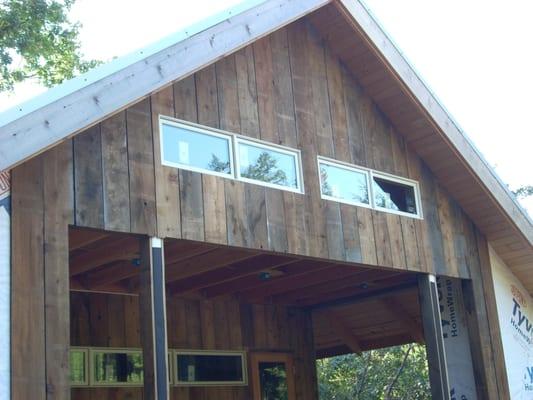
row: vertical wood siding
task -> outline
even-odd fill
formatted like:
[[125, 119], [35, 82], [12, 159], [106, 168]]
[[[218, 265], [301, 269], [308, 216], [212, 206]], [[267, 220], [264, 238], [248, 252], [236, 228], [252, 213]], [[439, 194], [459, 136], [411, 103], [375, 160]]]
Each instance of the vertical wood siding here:
[[[323, 43], [321, 38], [305, 20], [300, 20], [227, 57], [183, 80], [156, 93], [74, 138], [74, 190], [76, 225], [202, 241], [261, 249], [469, 278], [461, 209], [437, 182], [429, 169], [409, 148], [380, 111], [358, 85], [357, 81]], [[292, 193], [161, 165], [158, 116], [165, 115], [301, 149], [305, 194]], [[316, 158], [320, 155], [414, 179], [420, 182], [424, 219], [422, 220], [321, 200]]]
[[[168, 336], [169, 347], [176, 349], [203, 349], [259, 351], [285, 351], [293, 354], [296, 373], [295, 380], [297, 400], [318, 400], [312, 330], [310, 313], [296, 308], [289, 308], [277, 305], [256, 305], [240, 304], [235, 299], [207, 300], [193, 300], [172, 298], [167, 300]], [[71, 293], [71, 344], [78, 346], [127, 347], [140, 347], [138, 304], [138, 298], [114, 295]], [[250, 387], [171, 387], [171, 399], [180, 400], [198, 399], [213, 400], [247, 400], [251, 398]], [[119, 399], [142, 399], [142, 390], [138, 388], [93, 388], [89, 389], [72, 389], [72, 398], [76, 400]]]
[[[69, 304], [65, 294], [68, 288], [67, 225], [72, 225], [175, 238], [181, 238], [425, 272], [457, 277], [479, 279], [479, 271], [469, 252], [479, 247], [468, 228], [471, 224], [455, 201], [438, 183], [430, 170], [393, 129], [387, 119], [358, 85], [357, 80], [330, 51], [306, 20], [300, 20], [184, 79], [153, 94], [51, 150], [14, 169], [12, 177], [12, 243], [13, 249], [12, 306], [13, 398], [62, 399], [70, 396], [65, 380]], [[303, 154], [304, 195], [167, 167], [161, 165], [158, 118], [162, 114], [300, 149]], [[411, 178], [420, 182], [424, 219], [420, 220], [327, 201], [320, 199], [316, 155], [321, 155]], [[199, 315], [191, 324], [191, 330], [200, 329], [205, 313], [217, 313], [197, 303], [184, 305], [186, 314]], [[197, 337], [190, 346], [216, 345], [217, 337]], [[90, 324], [114, 324], [100, 320], [97, 305], [91, 307]], [[94, 332], [90, 339], [105, 344], [109, 338], [100, 332]], [[309, 385], [298, 389], [307, 397], [314, 386]], [[136, 343], [136, 336], [125, 330], [129, 343]], [[268, 339], [253, 336], [254, 347]], [[490, 347], [482, 357], [490, 357]], [[81, 338], [86, 334], [78, 327]], [[175, 337], [176, 343], [185, 338]]]

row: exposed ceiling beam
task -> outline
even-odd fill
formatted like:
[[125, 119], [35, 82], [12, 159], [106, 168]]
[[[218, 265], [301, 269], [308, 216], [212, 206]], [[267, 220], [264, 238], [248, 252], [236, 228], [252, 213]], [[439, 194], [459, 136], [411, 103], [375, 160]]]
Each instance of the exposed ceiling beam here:
[[391, 297], [387, 297], [380, 300], [380, 301], [389, 312], [390, 315], [398, 320], [406, 331], [410, 334], [414, 341], [418, 343], [424, 343], [425, 339], [424, 338], [423, 331], [422, 327], [418, 321], [409, 314], [400, 301], [397, 301]]
[[139, 256], [139, 244], [137, 238], [129, 236], [118, 240], [110, 241], [97, 249], [90, 251], [84, 253], [71, 259], [70, 262], [70, 276], [75, 276], [86, 272], [96, 267], [120, 260], [131, 260], [131, 259]]
[[[203, 289], [202, 293], [206, 298], [215, 297], [233, 291], [235, 282], [240, 282], [238, 278], [245, 276], [255, 275], [259, 272], [296, 262], [299, 260], [287, 256], [283, 256], [272, 254], [261, 254], [249, 259], [245, 259], [241, 261], [227, 265], [226, 267], [196, 275], [173, 283], [167, 287], [170, 294], [181, 294]], [[257, 282], [260, 279], [256, 278]]]
[[362, 350], [359, 340], [343, 319], [339, 314], [332, 310], [329, 310], [322, 313], [324, 317], [328, 320], [330, 327], [338, 336], [341, 340], [344, 343], [351, 349], [353, 353], [361, 354]]

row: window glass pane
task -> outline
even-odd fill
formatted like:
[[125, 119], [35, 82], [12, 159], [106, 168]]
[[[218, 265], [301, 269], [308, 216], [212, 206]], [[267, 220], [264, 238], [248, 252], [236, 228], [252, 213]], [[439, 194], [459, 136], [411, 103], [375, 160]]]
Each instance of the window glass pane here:
[[320, 168], [321, 190], [322, 194], [337, 199], [360, 203], [369, 204], [369, 197], [367, 179], [366, 173], [356, 171], [324, 163], [320, 163]]
[[287, 382], [286, 367], [283, 362], [259, 362], [259, 369], [261, 393], [261, 400], [288, 400], [288, 387]]
[[94, 365], [94, 378], [97, 383], [126, 383], [133, 384], [137, 383], [141, 384], [143, 381], [143, 368], [142, 353], [114, 353], [96, 352], [93, 359]]
[[177, 354], [178, 382], [240, 382], [244, 381], [242, 365], [242, 355], [213, 355], [191, 354]]
[[240, 170], [240, 176], [245, 178], [298, 189], [298, 179], [297, 158], [296, 154], [289, 154], [272, 149], [268, 149], [251, 144], [239, 142], [238, 151]]
[[85, 368], [86, 364], [86, 359], [85, 361], [86, 354], [84, 351], [76, 350], [70, 350], [69, 357], [70, 382], [74, 384], [81, 384], [86, 383], [86, 372]]
[[183, 127], [167, 124], [163, 124], [163, 157], [165, 161], [169, 162], [224, 174], [231, 174], [230, 151], [230, 139], [225, 137], [217, 136], [199, 132]]
[[415, 191], [413, 186], [392, 181], [382, 178], [374, 176], [373, 178], [374, 182], [373, 188], [374, 192], [375, 204], [378, 207], [404, 212], [412, 214], [417, 214], [416, 199]]

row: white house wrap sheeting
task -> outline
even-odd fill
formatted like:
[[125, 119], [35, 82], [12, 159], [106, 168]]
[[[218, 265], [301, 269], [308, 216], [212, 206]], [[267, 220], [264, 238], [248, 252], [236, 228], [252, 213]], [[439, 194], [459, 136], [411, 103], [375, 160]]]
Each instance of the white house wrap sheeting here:
[[512, 400], [533, 400], [533, 300], [521, 283], [491, 248], [491, 262], [496, 298], [498, 316], [502, 338], [505, 361], [510, 393]]

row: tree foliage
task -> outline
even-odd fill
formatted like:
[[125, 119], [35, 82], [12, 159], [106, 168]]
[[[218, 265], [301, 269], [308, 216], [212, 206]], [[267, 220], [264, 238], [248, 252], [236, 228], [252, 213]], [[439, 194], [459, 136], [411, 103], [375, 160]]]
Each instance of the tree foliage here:
[[213, 171], [225, 173], [229, 173], [230, 171], [230, 162], [228, 161], [225, 162], [223, 161], [213, 153], [210, 161], [208, 164], [208, 168]]
[[283, 185], [288, 183], [286, 173], [277, 167], [277, 160], [272, 155], [267, 152], [262, 152], [259, 156], [254, 164], [250, 164], [245, 170], [241, 172], [241, 176], [251, 179]]
[[521, 187], [520, 188], [513, 192], [518, 198], [524, 198], [529, 196], [533, 196], [533, 186], [529, 185]]
[[50, 87], [84, 72], [98, 64], [96, 61], [83, 61], [80, 51], [80, 44], [78, 40], [80, 24], [72, 23], [68, 20], [67, 14], [74, 0], [0, 0], [0, 91], [13, 90], [14, 84], [30, 78], [35, 78], [43, 85]]
[[423, 400], [431, 398], [425, 348], [421, 345], [411, 344], [383, 349], [367, 351], [361, 355], [350, 354], [317, 361], [320, 400], [394, 400], [399, 399], [406, 400], [410, 399]]

